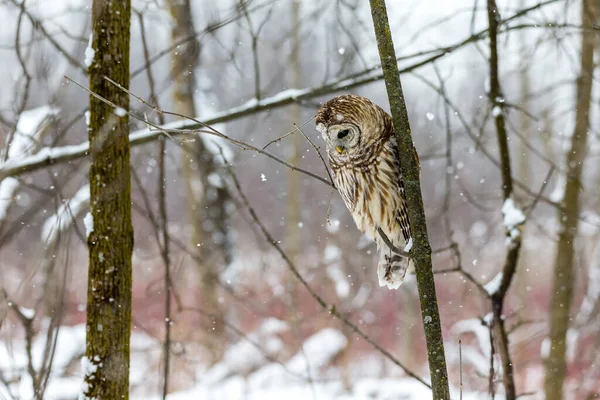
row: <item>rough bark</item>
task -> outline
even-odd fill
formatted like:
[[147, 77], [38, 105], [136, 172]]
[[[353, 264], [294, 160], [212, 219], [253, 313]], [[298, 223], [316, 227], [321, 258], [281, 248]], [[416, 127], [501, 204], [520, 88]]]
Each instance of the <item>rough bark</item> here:
[[[208, 176], [217, 171], [218, 167], [215, 163], [215, 157], [205, 148], [204, 141], [197, 138], [188, 147], [188, 151], [183, 152], [183, 162], [187, 193], [187, 204], [192, 233], [192, 248], [197, 249], [196, 260], [203, 260], [198, 263], [199, 286], [202, 308], [216, 315], [223, 315], [224, 311], [218, 300], [219, 295], [217, 278], [220, 266], [229, 261], [227, 245], [227, 213], [225, 208], [229, 199], [228, 189], [210, 186]], [[173, 95], [174, 111], [186, 116], [196, 116], [194, 93], [196, 89], [195, 70], [198, 63], [200, 50], [199, 43], [193, 39], [178, 47], [177, 51], [172, 53], [172, 63], [171, 76], [174, 82]], [[171, 37], [173, 44], [196, 34], [192, 17], [190, 0], [169, 0], [170, 12], [174, 22]], [[224, 350], [225, 331], [221, 319], [212, 319], [206, 322], [204, 332], [208, 332], [201, 339], [211, 353], [213, 362], [221, 358]], [[215, 242], [215, 236], [223, 240]]]
[[571, 317], [570, 313], [575, 275], [575, 240], [578, 228], [578, 217], [580, 209], [579, 198], [583, 168], [590, 126], [589, 118], [594, 65], [594, 50], [597, 33], [590, 29], [597, 20], [597, 11], [593, 0], [583, 0], [582, 9], [582, 21], [584, 28], [581, 33], [580, 75], [577, 81], [576, 120], [566, 165], [567, 175], [564, 194], [563, 209], [559, 211], [558, 218], [560, 222], [559, 239], [554, 262], [554, 280], [549, 314], [550, 326], [549, 330], [550, 350], [545, 366], [545, 378], [544, 389], [547, 400], [563, 400], [563, 386], [567, 373], [566, 346], [566, 335], [569, 328]]
[[[128, 399], [129, 379], [129, 350], [130, 340], [133, 230], [131, 217], [129, 128], [127, 115], [116, 110], [90, 95], [90, 119], [89, 134], [91, 163], [89, 176], [90, 180], [90, 207], [94, 222], [93, 232], [88, 236], [89, 258], [86, 339], [86, 353], [87, 361], [84, 365], [85, 381], [87, 385], [85, 396], [91, 399]], [[129, 95], [104, 79], [105, 75], [127, 88], [129, 84], [130, 0], [94, 0], [92, 9], [93, 45], [95, 56], [89, 70], [90, 90], [128, 110], [129, 105]]]
[[431, 250], [428, 235], [420, 182], [420, 170], [412, 138], [408, 115], [401, 84], [399, 71], [387, 15], [385, 0], [370, 0], [371, 12], [389, 101], [399, 148], [399, 154], [409, 210], [409, 219], [411, 224], [414, 246], [411, 252], [415, 266], [428, 355], [429, 368], [431, 376], [433, 399], [438, 400], [450, 400], [448, 378], [440, 318], [438, 307], [434, 277], [432, 267]]

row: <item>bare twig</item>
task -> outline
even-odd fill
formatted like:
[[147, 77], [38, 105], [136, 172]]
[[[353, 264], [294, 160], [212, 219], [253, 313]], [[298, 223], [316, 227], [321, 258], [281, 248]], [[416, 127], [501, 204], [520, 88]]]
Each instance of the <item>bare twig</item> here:
[[300, 273], [296, 266], [288, 256], [278, 242], [273, 238], [259, 218], [242, 190], [238, 179], [230, 166], [228, 168], [234, 184], [243, 203], [254, 221], [259, 227], [266, 240], [271, 244], [284, 260], [289, 269], [318, 304], [332, 315], [340, 319], [347, 327], [360, 336], [393, 363], [402, 369], [406, 374], [415, 379], [431, 389], [431, 385], [409, 369], [398, 360], [389, 352], [363, 332], [360, 328], [349, 320], [332, 305], [327, 304], [323, 298], [316, 293]]
[[270, 8], [263, 20], [255, 30], [248, 9], [248, 2], [243, 0], [239, 0], [239, 7], [242, 11], [248, 25], [248, 29], [250, 33], [252, 54], [254, 73], [255, 99], [260, 100], [261, 96], [260, 69], [258, 46], [258, 41], [261, 32], [267, 21], [269, 20], [273, 10], [273, 7]]
[[460, 367], [459, 374], [459, 395], [460, 400], [464, 399], [463, 398], [463, 375], [462, 354], [462, 342], [460, 339], [458, 343], [459, 345], [459, 369]]
[[23, 25], [23, 17], [26, 13], [25, 0], [23, 0], [20, 5], [20, 11], [17, 23], [17, 27], [15, 37], [15, 51], [20, 65], [23, 72], [24, 85], [20, 90], [23, 94], [20, 102], [16, 110], [17, 117], [10, 131], [6, 140], [5, 150], [3, 154], [1, 154], [0, 161], [6, 162], [8, 160], [9, 150], [15, 135], [18, 134], [17, 129], [17, 125], [20, 117], [26, 107], [29, 96], [29, 90], [32, 82], [32, 78], [27, 68], [26, 61], [21, 49], [21, 32]]
[[24, 5], [25, 1], [19, 2], [16, 0], [9, 0], [16, 6], [22, 8], [24, 14], [29, 20], [34, 27], [36, 29], [40, 31], [44, 38], [46, 40], [56, 49], [58, 53], [65, 57], [68, 61], [68, 62], [79, 70], [85, 75], [87, 75], [87, 68], [73, 56], [55, 40], [54, 35], [50, 34], [44, 27], [41, 21], [37, 19], [29, 12], [25, 9]]
[[[131, 71], [131, 78], [135, 77], [146, 70], [149, 66], [151, 64], [157, 61], [163, 57], [171, 53], [180, 46], [185, 44], [190, 41], [194, 40], [198, 40], [203, 36], [215, 33], [219, 29], [228, 25], [244, 17], [243, 15], [238, 9], [237, 5], [232, 7], [232, 11], [229, 16], [220, 21], [207, 24], [206, 28], [194, 34], [182, 38], [176, 41], [161, 51], [150, 57], [148, 61], [135, 70]], [[268, 0], [254, 5], [250, 10], [250, 12], [254, 12], [259, 11], [276, 2], [273, 0]]]
[[271, 140], [261, 148], [264, 150], [272, 144], [276, 143], [294, 134], [299, 131], [301, 132], [301, 128], [302, 128], [315, 119], [312, 116], [311, 118], [303, 123], [302, 123], [299, 128], [294, 122], [294, 129], [276, 138]]
[[[171, 112], [160, 110], [161, 114], [178, 116], [193, 121], [197, 126], [206, 128], [206, 130], [196, 128], [191, 130], [171, 129], [154, 124], [140, 117], [129, 111], [124, 112], [134, 118], [143, 122], [154, 129], [147, 132], [141, 131], [144, 136], [151, 136], [154, 138], [162, 133], [171, 138], [175, 135], [204, 133], [214, 135], [228, 141], [233, 144], [245, 150], [253, 150], [274, 160], [293, 170], [306, 174], [331, 186], [333, 183], [322, 177], [311, 172], [295, 166], [280, 158], [248, 143], [228, 137], [212, 127], [207, 123], [202, 122], [194, 118], [184, 116], [178, 113]], [[90, 91], [90, 90], [69, 78], [68, 79], [88, 92], [93, 96], [117, 109], [121, 109], [119, 106]], [[130, 94], [128, 90], [117, 84], [121, 88], [125, 91]], [[183, 143], [179, 141], [175, 142], [179, 144]], [[130, 135], [130, 144], [132, 139]]]
[[[162, 399], [166, 400], [169, 386], [170, 357], [171, 349], [171, 327], [172, 323], [171, 312], [171, 300], [172, 292], [170, 250], [170, 238], [168, 230], [168, 218], [166, 201], [166, 189], [167, 181], [165, 177], [165, 168], [166, 142], [164, 137], [158, 140], [158, 196], [160, 224], [160, 231], [162, 234], [162, 244], [159, 239], [160, 248], [165, 270], [164, 278], [165, 292], [165, 338], [163, 344], [163, 366]], [[159, 109], [158, 99], [155, 89], [155, 81], [153, 76], [151, 64], [149, 61], [149, 52], [145, 32], [144, 16], [138, 13], [145, 61], [149, 65], [146, 70], [148, 82], [150, 90], [150, 100], [155, 110]], [[104, 78], [128, 93], [130, 92], [121, 85], [104, 75]], [[164, 117], [162, 113], [158, 113], [159, 123], [164, 126]], [[136, 96], [141, 102], [143, 100]]]
[[319, 148], [309, 137], [309, 136], [304, 133], [301, 128], [297, 128], [303, 136], [311, 145], [320, 159], [329, 178], [330, 182], [335, 186], [334, 181], [330, 171], [321, 153]]
[[[504, 112], [504, 98], [500, 87], [497, 44], [499, 23], [501, 19], [497, 5], [495, 0], [487, 0], [487, 11], [490, 41], [490, 56], [489, 60], [490, 82], [489, 100], [494, 118], [498, 142], [501, 166], [503, 198], [505, 202], [511, 199], [513, 194], [513, 183], [508, 142]], [[504, 266], [502, 272], [501, 282], [495, 292], [491, 294], [491, 303], [493, 316], [492, 327], [498, 346], [498, 351], [502, 362], [503, 380], [507, 400], [514, 400], [516, 396], [516, 390], [513, 373], [513, 364], [511, 359], [508, 341], [508, 337], [505, 327], [503, 313], [504, 300], [516, 271], [521, 245], [521, 234], [513, 235], [508, 229], [518, 229], [506, 227], [509, 244]], [[493, 384], [490, 388], [493, 396]]]
[[34, 394], [36, 400], [42, 400], [39, 388], [39, 375], [34, 366], [33, 354], [32, 349], [33, 345], [33, 341], [35, 334], [33, 326], [35, 311], [34, 309], [34, 315], [29, 315], [23, 312], [22, 308], [9, 298], [4, 289], [0, 289], [3, 293], [2, 297], [6, 299], [9, 306], [14, 312], [23, 326], [25, 333], [25, 349], [27, 356], [27, 370], [32, 381], [32, 386]]
[[488, 328], [489, 335], [490, 349], [490, 358], [489, 362], [490, 364], [489, 368], [488, 381], [488, 389], [489, 397], [493, 400], [495, 399], [495, 371], [494, 362], [495, 350], [493, 328], [493, 323], [489, 324], [484, 321], [481, 322]]

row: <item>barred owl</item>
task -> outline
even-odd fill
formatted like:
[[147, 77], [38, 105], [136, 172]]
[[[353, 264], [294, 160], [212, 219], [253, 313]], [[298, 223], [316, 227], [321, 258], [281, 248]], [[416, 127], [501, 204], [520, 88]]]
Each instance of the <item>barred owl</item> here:
[[380, 254], [377, 272], [380, 286], [386, 285], [390, 289], [397, 289], [401, 284], [408, 269], [413, 268], [412, 261], [407, 255], [412, 245], [411, 230], [408, 217], [404, 186], [400, 169], [397, 144], [390, 115], [369, 99], [355, 95], [343, 95], [332, 99], [323, 104], [316, 114], [317, 129], [325, 140], [329, 163], [332, 170], [336, 186], [345, 204], [351, 213], [359, 230], [376, 241]]

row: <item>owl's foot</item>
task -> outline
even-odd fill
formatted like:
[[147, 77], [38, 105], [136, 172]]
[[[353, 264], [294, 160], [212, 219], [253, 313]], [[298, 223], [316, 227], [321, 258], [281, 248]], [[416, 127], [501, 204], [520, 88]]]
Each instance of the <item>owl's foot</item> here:
[[386, 286], [390, 289], [398, 289], [404, 280], [407, 271], [412, 263], [409, 258], [393, 254], [390, 255], [383, 253], [378, 264], [378, 270], [379, 286]]

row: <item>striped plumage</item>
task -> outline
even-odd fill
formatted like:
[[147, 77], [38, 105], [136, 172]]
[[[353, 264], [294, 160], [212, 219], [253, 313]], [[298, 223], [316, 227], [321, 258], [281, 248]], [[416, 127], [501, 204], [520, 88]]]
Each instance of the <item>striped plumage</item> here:
[[391, 117], [382, 109], [367, 98], [355, 95], [343, 95], [327, 101], [318, 111], [316, 117], [317, 128], [321, 133], [326, 143], [328, 157], [336, 185], [359, 230], [375, 240], [380, 251], [378, 270], [379, 282], [381, 286], [387, 285], [390, 289], [397, 289], [402, 282], [408, 268], [413, 266], [409, 258], [394, 253], [378, 232], [379, 227], [396, 248], [409, 252], [412, 242], [403, 183], [398, 158], [398, 150]]

